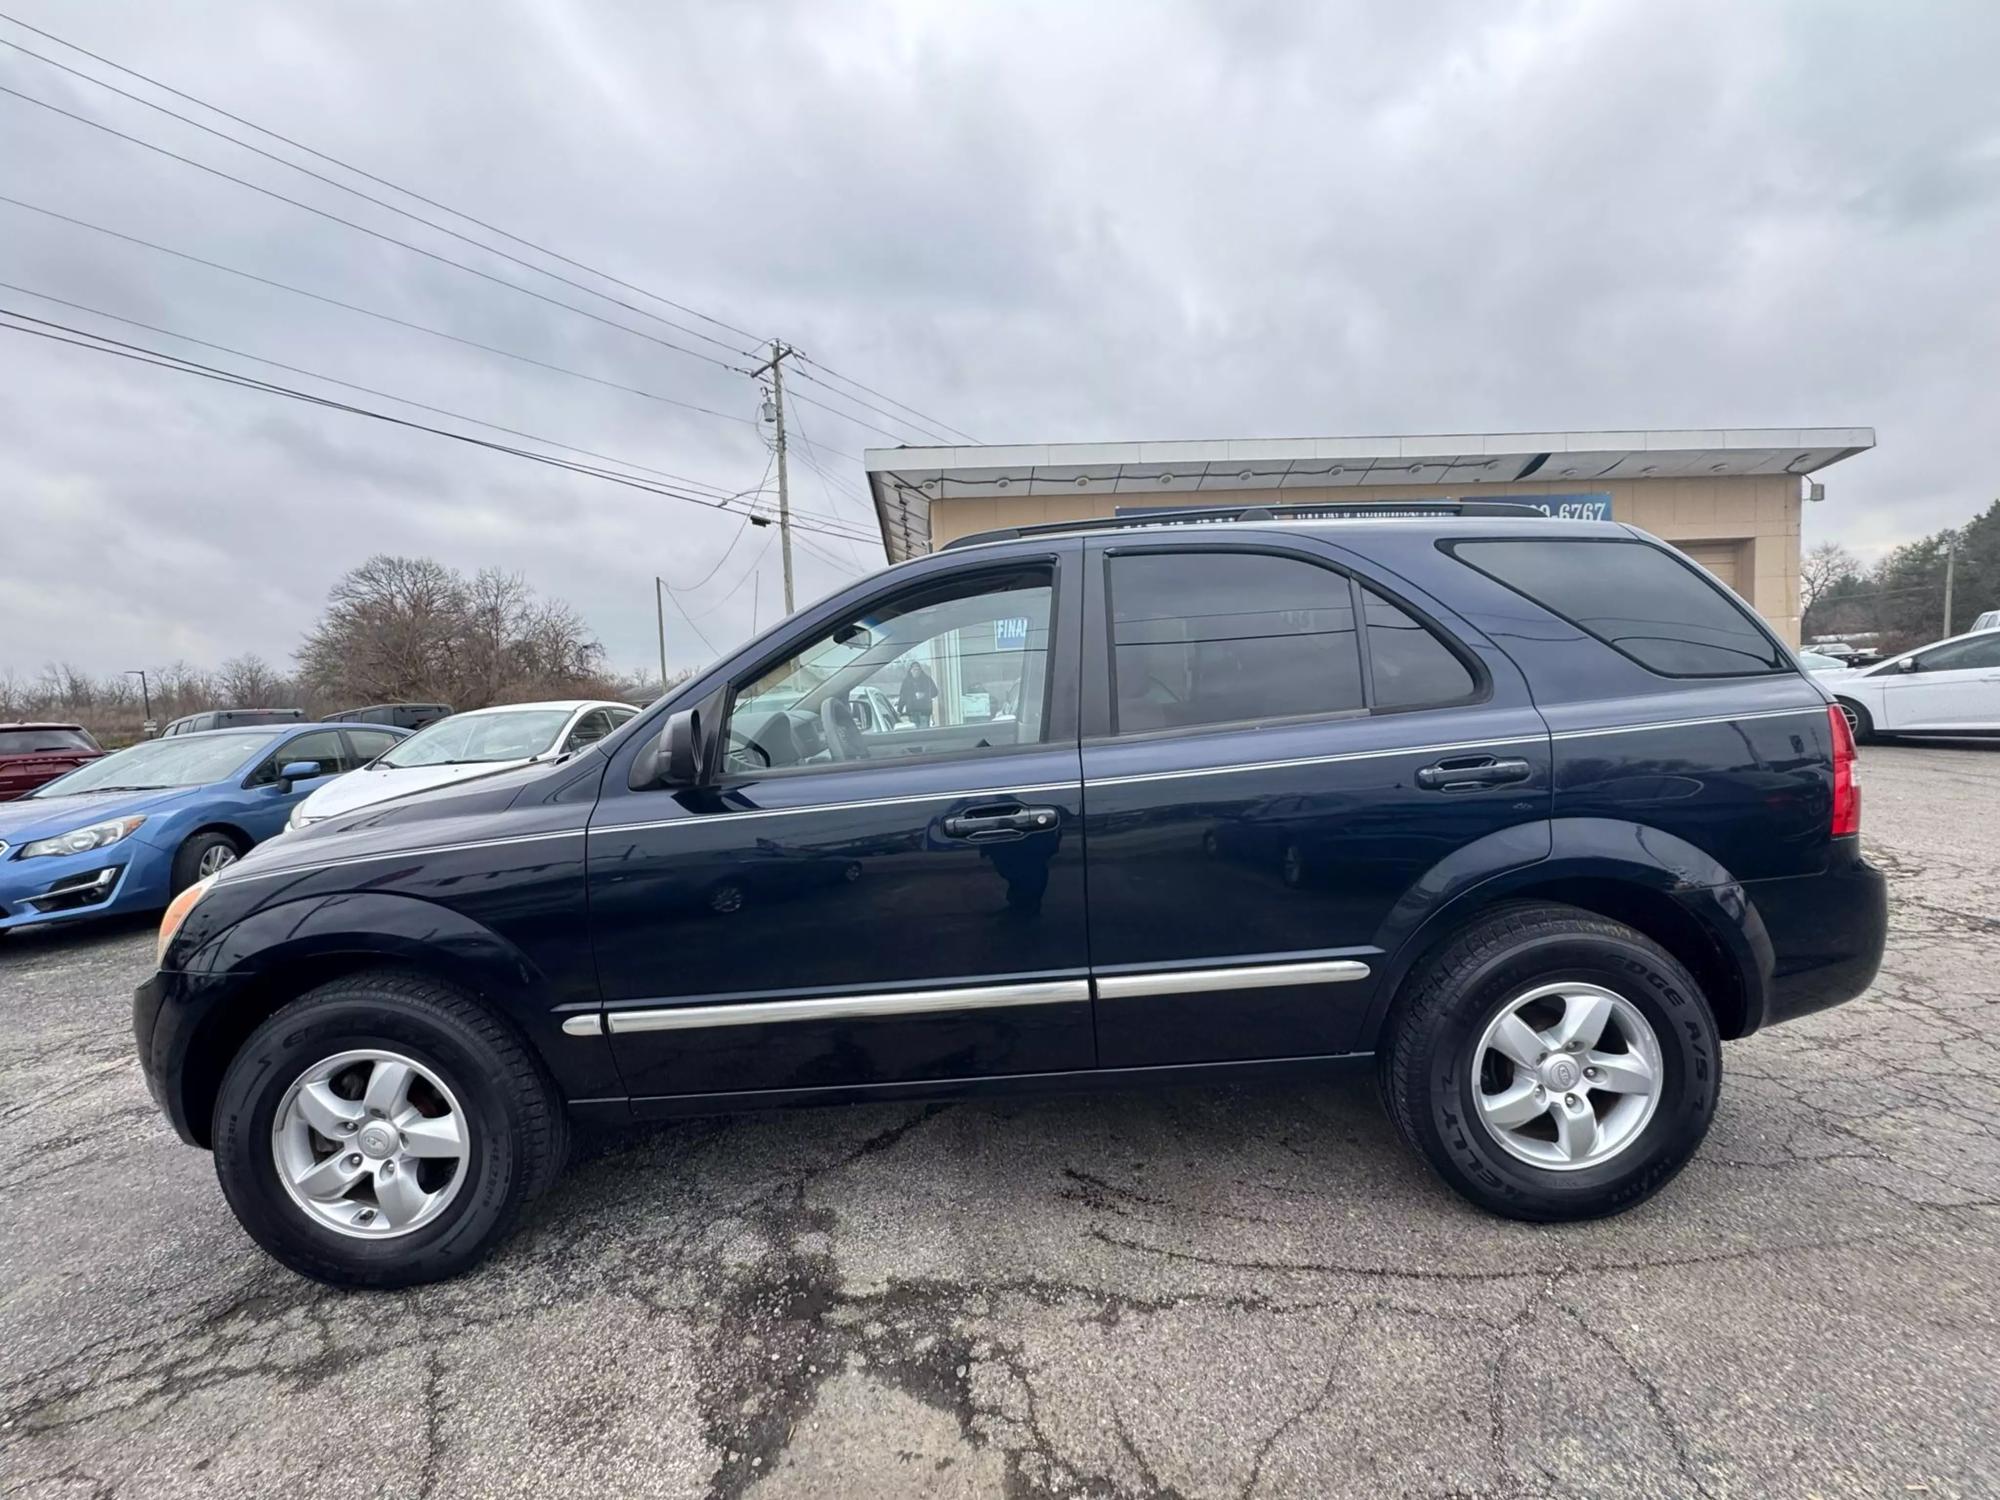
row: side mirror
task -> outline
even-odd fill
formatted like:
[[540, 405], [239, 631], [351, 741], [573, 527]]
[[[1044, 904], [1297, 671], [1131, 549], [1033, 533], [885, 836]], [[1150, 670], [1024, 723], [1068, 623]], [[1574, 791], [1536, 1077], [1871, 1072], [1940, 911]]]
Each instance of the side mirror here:
[[1897, 664], [1897, 672], [1906, 674], [1920, 671], [1919, 659], [1913, 656], [1904, 659]]
[[665, 780], [669, 785], [692, 786], [699, 780], [702, 746], [702, 732], [698, 710], [690, 709], [670, 716], [662, 736], [662, 758]]
[[322, 774], [321, 763], [316, 761], [296, 761], [286, 763], [281, 767], [277, 784], [280, 792], [289, 792], [293, 787], [293, 783], [299, 780], [315, 778]]

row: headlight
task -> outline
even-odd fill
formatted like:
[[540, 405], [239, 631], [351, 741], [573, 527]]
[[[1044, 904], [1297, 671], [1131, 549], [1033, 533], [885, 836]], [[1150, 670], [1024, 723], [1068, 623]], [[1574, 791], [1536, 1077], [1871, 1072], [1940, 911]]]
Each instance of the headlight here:
[[132, 816], [99, 823], [58, 836], [34, 841], [23, 846], [19, 856], [24, 859], [38, 857], [77, 854], [104, 848], [122, 841], [138, 829], [145, 821], [144, 816]]
[[287, 831], [294, 831], [321, 820], [318, 816], [308, 815], [305, 810], [305, 805], [302, 801], [292, 810], [286, 825]]
[[195, 882], [174, 898], [164, 913], [156, 940], [155, 967], [159, 967], [171, 942], [195, 907], [205, 896], [218, 877], [212, 874]]

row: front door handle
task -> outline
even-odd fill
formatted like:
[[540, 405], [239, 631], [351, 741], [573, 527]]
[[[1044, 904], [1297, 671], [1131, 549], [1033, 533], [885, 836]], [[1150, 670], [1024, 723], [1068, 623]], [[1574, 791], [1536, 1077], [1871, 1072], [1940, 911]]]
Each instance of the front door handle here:
[[1471, 755], [1444, 760], [1419, 770], [1414, 777], [1418, 786], [1425, 789], [1445, 792], [1466, 791], [1525, 782], [1532, 777], [1532, 769], [1527, 761], [1518, 759], [1501, 759], [1488, 755]]
[[945, 818], [941, 827], [946, 836], [973, 842], [990, 842], [1022, 838], [1031, 832], [1046, 831], [1057, 827], [1058, 811], [1053, 808], [1010, 805], [1005, 807], [981, 808]]

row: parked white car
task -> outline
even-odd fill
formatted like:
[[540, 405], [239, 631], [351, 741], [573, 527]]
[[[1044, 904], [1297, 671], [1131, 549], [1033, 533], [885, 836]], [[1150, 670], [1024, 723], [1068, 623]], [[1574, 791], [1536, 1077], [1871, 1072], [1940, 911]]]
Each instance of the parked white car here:
[[1808, 672], [1817, 673], [1850, 670], [1850, 665], [1846, 660], [1810, 648], [1798, 651], [1799, 662]]
[[327, 783], [297, 805], [287, 826], [294, 829], [386, 800], [458, 781], [572, 753], [606, 736], [640, 711], [629, 704], [594, 700], [565, 700], [498, 706], [456, 714], [428, 725], [362, 768]]
[[1835, 695], [1860, 741], [1889, 734], [2000, 734], [2000, 629], [1972, 632], [1908, 651], [1866, 668], [1815, 675]]

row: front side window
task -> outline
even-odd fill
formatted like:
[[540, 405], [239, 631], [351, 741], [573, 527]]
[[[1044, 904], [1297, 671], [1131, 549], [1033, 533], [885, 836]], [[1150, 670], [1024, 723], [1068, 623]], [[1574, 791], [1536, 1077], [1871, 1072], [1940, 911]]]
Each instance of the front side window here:
[[569, 751], [575, 751], [585, 747], [608, 734], [612, 726], [608, 710], [594, 709], [582, 716], [566, 740], [564, 748]]
[[1116, 732], [1123, 734], [1360, 711], [1364, 704], [1352, 595], [1346, 576], [1296, 558], [1246, 552], [1163, 552], [1114, 555], [1109, 562]]
[[932, 582], [854, 616], [736, 689], [724, 735], [724, 770], [734, 775], [828, 767], [848, 762], [963, 754], [1039, 743], [1044, 739], [1054, 578], [1046, 565]]
[[1507, 539], [1456, 542], [1445, 547], [1451, 555], [1573, 624], [1655, 673], [1683, 677], [1746, 675], [1791, 670], [1783, 650], [1738, 601], [1714, 581], [1661, 548], [1646, 542], [1573, 538]]
[[311, 762], [319, 767], [316, 775], [334, 774], [347, 768], [347, 761], [341, 737], [337, 731], [327, 730], [301, 735], [278, 747], [273, 754], [260, 764], [249, 780], [250, 786], [277, 782], [284, 766], [299, 762]]
[[1994, 634], [1949, 643], [1921, 653], [1917, 656], [1918, 670], [1924, 672], [1993, 669], [2000, 668], [2000, 634]]

